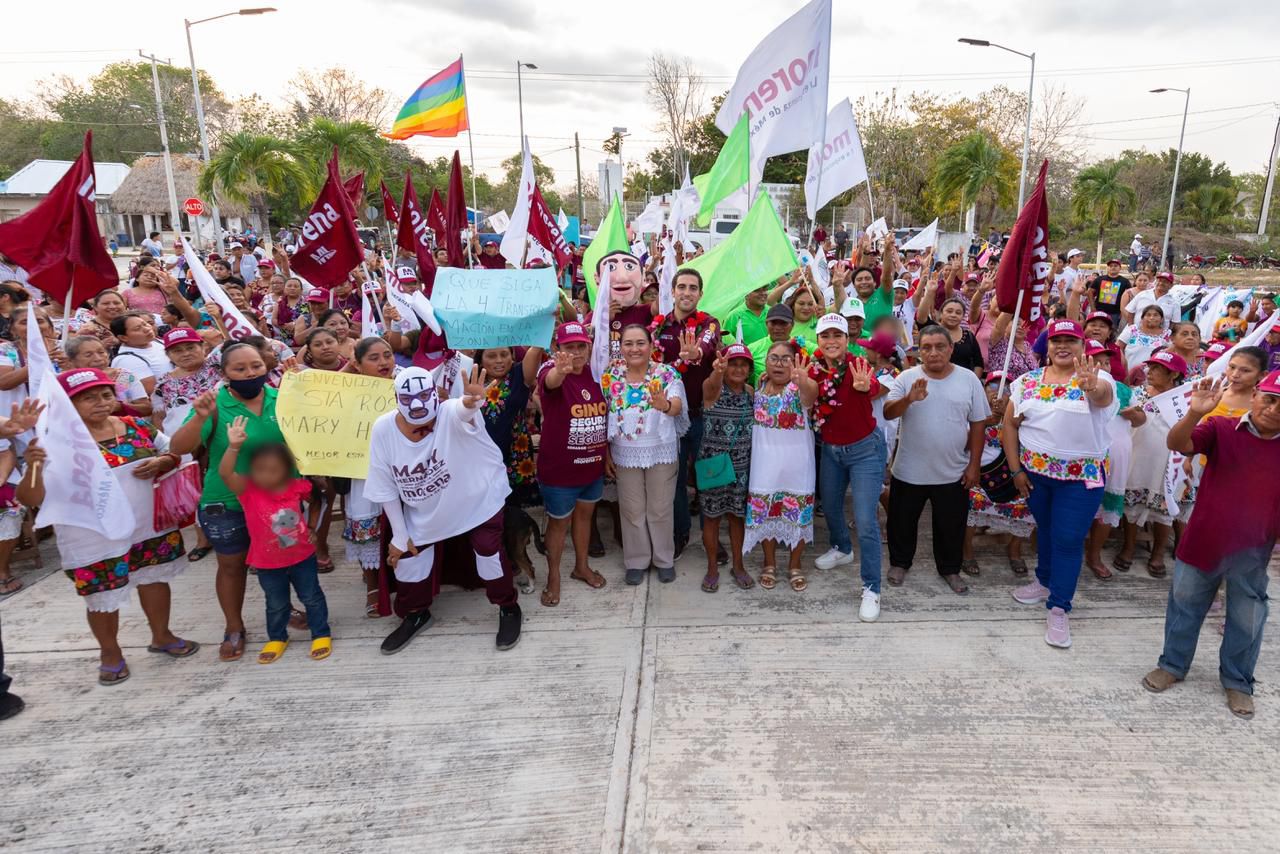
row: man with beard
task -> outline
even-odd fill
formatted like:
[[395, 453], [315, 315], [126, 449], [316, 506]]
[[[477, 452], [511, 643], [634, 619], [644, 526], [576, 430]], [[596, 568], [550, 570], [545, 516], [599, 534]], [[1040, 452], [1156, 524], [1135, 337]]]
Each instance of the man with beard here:
[[505, 500], [510, 490], [501, 453], [488, 436], [478, 409], [485, 393], [483, 369], [472, 370], [460, 398], [441, 401], [431, 373], [418, 366], [403, 370], [394, 381], [397, 409], [379, 417], [371, 429], [369, 471], [364, 494], [367, 499], [381, 504], [392, 532], [387, 561], [396, 577], [395, 611], [403, 621], [381, 644], [382, 654], [395, 654], [433, 621], [429, 608], [439, 583], [439, 565], [445, 539], [465, 534], [474, 552], [477, 572], [491, 603], [500, 607], [497, 649], [510, 650], [519, 640], [522, 618], [511, 565], [502, 545]]

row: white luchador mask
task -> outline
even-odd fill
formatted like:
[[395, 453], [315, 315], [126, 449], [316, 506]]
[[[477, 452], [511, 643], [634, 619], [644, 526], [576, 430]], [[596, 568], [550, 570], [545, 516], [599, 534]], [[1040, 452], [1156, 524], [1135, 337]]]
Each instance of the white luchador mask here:
[[415, 366], [404, 370], [394, 379], [398, 412], [409, 423], [416, 426], [427, 425], [435, 419], [439, 405], [439, 399], [431, 371]]

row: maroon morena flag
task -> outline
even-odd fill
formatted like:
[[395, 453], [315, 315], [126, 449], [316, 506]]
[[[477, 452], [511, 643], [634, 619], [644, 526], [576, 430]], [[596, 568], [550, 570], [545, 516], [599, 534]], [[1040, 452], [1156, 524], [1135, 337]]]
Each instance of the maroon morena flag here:
[[328, 165], [328, 177], [309, 213], [302, 225], [301, 234], [303, 242], [291, 260], [291, 269], [309, 280], [312, 285], [331, 288], [346, 280], [353, 269], [364, 261], [364, 249], [354, 224], [354, 214], [348, 194], [338, 171], [336, 150]]
[[364, 202], [365, 178], [363, 171], [346, 180], [343, 185], [351, 204], [352, 211], [357, 212], [361, 210]]
[[41, 203], [28, 212], [0, 225], [0, 251], [27, 270], [31, 283], [72, 311], [74, 307], [68, 297], [78, 303], [119, 284], [120, 276], [103, 242], [96, 219], [94, 163], [92, 153], [92, 131], [86, 132], [82, 152]]
[[433, 231], [437, 243], [442, 243], [444, 238], [446, 226], [444, 204], [437, 189], [433, 188], [427, 212], [428, 227]]
[[572, 254], [554, 215], [550, 212], [540, 192], [540, 188], [535, 182], [530, 205], [530, 212], [527, 231], [530, 236], [554, 255], [556, 268], [563, 268], [571, 262]]
[[1042, 302], [1052, 271], [1048, 248], [1048, 211], [1045, 184], [1048, 162], [1047, 158], [1043, 163], [1034, 189], [1019, 215], [1001, 255], [996, 275], [995, 296], [999, 309], [1004, 312], [1015, 313], [1019, 293], [1023, 294], [1020, 319], [1029, 323], [1040, 319]]
[[466, 261], [462, 240], [462, 231], [468, 228], [467, 209], [463, 185], [463, 178], [459, 152], [455, 150], [452, 163], [445, 209], [445, 225], [444, 244], [447, 250], [449, 266], [464, 268]]
[[390, 222], [399, 222], [399, 216], [396, 205], [393, 198], [387, 188], [384, 181], [380, 181], [380, 186], [382, 199], [384, 206], [384, 216]]
[[418, 276], [425, 295], [429, 298], [432, 292], [437, 268], [433, 256], [428, 234], [429, 229], [409, 173], [406, 172], [404, 192], [402, 198], [401, 211], [396, 242], [401, 249], [414, 251], [418, 265]]

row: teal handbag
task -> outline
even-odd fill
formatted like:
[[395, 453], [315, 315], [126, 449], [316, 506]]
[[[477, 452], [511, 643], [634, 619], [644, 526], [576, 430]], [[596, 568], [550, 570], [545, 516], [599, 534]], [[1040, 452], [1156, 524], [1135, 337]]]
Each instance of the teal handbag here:
[[727, 485], [735, 482], [737, 477], [729, 453], [721, 453], [695, 461], [695, 471], [698, 489], [711, 489]]

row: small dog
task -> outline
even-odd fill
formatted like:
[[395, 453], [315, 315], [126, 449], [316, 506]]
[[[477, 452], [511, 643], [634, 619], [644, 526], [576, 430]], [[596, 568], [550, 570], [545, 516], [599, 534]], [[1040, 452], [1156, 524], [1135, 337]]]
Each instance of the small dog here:
[[507, 506], [504, 513], [504, 546], [515, 569], [515, 581], [520, 591], [526, 595], [534, 592], [536, 576], [534, 566], [526, 552], [531, 538], [539, 554], [546, 555], [545, 544], [542, 533], [535, 521], [523, 508]]

